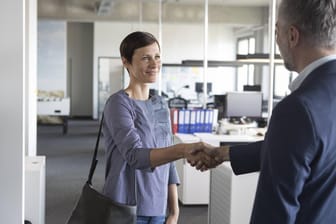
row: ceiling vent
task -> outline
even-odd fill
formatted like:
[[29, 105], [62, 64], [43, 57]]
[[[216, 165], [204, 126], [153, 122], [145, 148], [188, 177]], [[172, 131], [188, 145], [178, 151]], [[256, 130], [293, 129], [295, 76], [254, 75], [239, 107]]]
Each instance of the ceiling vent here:
[[115, 2], [113, 1], [115, 0], [100, 0], [102, 1], [97, 1], [95, 5], [96, 7], [96, 9], [97, 15], [101, 16], [105, 16], [110, 14], [111, 9], [113, 6]]

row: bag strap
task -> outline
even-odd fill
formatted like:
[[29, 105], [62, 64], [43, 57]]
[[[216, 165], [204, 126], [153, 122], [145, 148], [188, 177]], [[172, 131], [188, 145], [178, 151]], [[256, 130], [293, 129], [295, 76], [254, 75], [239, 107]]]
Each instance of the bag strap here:
[[[104, 116], [104, 113], [102, 113], [102, 117], [100, 121], [100, 124], [97, 138], [94, 152], [91, 164], [90, 171], [88, 177], [87, 183], [91, 185], [92, 185], [92, 180], [94, 172], [95, 172], [96, 166], [98, 162], [97, 155], [99, 144], [102, 128]], [[136, 183], [136, 179], [135, 170], [134, 172], [134, 189], [135, 203], [137, 203], [137, 192]]]
[[102, 128], [103, 123], [104, 113], [102, 113], [102, 117], [100, 121], [100, 124], [98, 134], [96, 141], [95, 148], [92, 160], [89, 174], [87, 182], [88, 184], [92, 185], [92, 181], [93, 175], [95, 171], [97, 163], [98, 163], [97, 156], [97, 155], [99, 144]]

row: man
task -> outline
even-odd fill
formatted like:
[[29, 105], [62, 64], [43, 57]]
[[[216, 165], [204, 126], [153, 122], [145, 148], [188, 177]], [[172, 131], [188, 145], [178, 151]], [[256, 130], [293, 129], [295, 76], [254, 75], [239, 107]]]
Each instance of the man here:
[[[227, 147], [221, 147], [216, 151], [208, 151], [209, 154], [216, 155], [218, 163], [229, 160], [235, 173], [239, 174], [261, 170], [251, 219], [251, 223], [262, 224], [287, 224], [291, 223], [310, 224], [327, 224], [336, 223], [336, 0], [283, 0], [279, 5], [276, 29], [276, 40], [287, 69], [298, 72], [300, 76], [289, 85], [292, 93], [281, 101], [274, 109], [264, 141], [243, 146]], [[205, 164], [198, 163], [196, 168], [203, 169]]]

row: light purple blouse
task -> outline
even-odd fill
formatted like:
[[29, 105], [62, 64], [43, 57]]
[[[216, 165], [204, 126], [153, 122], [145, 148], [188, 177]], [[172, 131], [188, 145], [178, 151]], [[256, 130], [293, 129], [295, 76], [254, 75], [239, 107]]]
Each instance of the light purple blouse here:
[[[137, 200], [137, 215], [146, 216], [162, 216], [166, 214], [168, 190], [168, 184], [179, 184], [179, 180], [174, 163], [170, 163], [151, 169], [149, 155], [152, 148], [166, 147], [172, 144], [172, 136], [169, 112], [166, 102], [159, 96], [153, 96], [148, 100], [144, 101], [131, 99], [124, 90], [120, 90], [108, 99], [104, 110], [103, 133], [105, 142], [106, 154], [106, 172], [105, 183], [103, 191], [105, 195], [121, 203], [134, 204]], [[136, 190], [137, 194], [135, 198], [135, 176], [136, 178]]]

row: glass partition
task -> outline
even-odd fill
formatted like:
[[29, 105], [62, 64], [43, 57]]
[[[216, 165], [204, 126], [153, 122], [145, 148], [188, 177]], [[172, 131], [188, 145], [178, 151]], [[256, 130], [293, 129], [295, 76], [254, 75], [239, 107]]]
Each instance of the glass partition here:
[[106, 57], [99, 57], [98, 62], [98, 116], [101, 117], [101, 115], [104, 109], [105, 103], [109, 96], [113, 93], [121, 89], [123, 84], [123, 69], [120, 58]]
[[[193, 101], [198, 103], [202, 103], [202, 98], [204, 93], [196, 89], [196, 83], [203, 83], [203, 67], [197, 66], [173, 65], [166, 64], [162, 66], [162, 93], [170, 98], [180, 96], [188, 100]], [[207, 80], [211, 89], [212, 90], [208, 90], [208, 101], [210, 102], [214, 101], [211, 99], [213, 95], [223, 94], [229, 91], [236, 91], [236, 68], [232, 67], [208, 67]], [[154, 84], [152, 88], [157, 88]]]

